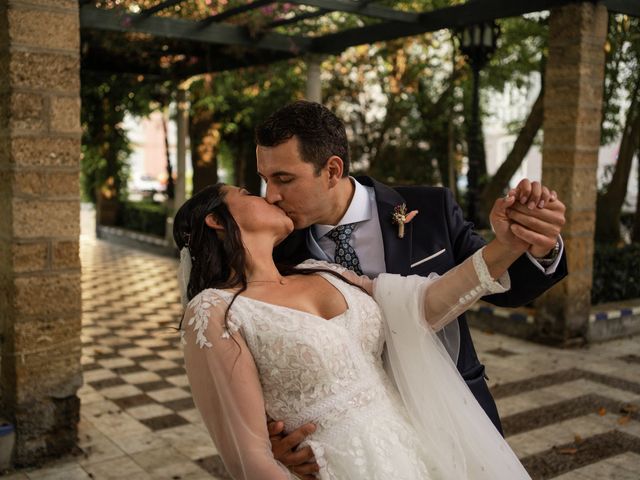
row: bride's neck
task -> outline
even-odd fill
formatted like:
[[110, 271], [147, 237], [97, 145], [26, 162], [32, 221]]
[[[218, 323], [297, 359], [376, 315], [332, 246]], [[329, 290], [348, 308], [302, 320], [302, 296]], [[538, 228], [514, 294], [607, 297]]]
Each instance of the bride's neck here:
[[273, 260], [273, 250], [274, 242], [263, 239], [256, 239], [245, 240], [245, 247], [246, 261], [245, 274], [248, 282], [260, 280], [264, 281], [278, 280], [282, 277]]

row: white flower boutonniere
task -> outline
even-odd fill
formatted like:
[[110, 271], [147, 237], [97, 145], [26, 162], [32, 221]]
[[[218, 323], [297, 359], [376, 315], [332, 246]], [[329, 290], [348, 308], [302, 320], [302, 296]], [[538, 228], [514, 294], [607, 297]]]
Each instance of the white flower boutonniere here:
[[408, 213], [407, 212], [406, 204], [405, 203], [396, 206], [392, 215], [392, 223], [397, 224], [398, 226], [398, 238], [404, 238], [405, 224], [409, 223], [418, 213], [418, 211], [414, 210]]

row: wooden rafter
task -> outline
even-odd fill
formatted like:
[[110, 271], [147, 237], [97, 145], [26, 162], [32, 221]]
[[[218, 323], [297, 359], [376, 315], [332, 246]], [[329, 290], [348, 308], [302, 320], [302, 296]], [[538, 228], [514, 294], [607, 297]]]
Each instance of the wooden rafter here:
[[[309, 53], [337, 54], [348, 47], [416, 35], [443, 29], [458, 29], [475, 23], [547, 10], [567, 4], [592, 0], [529, 0], [525, 2], [500, 0], [470, 0], [463, 4], [422, 12], [407, 12], [379, 5], [373, 0], [253, 0], [200, 20], [173, 17], [157, 14], [187, 0], [163, 0], [137, 14], [125, 13], [115, 9], [97, 8], [93, 0], [78, 0], [80, 7], [80, 24], [90, 52], [100, 52], [100, 58], [87, 58], [83, 53], [83, 66], [94, 69], [108, 64], [115, 71], [122, 54], [122, 45], [131, 40], [130, 34], [139, 33], [166, 42], [170, 50], [159, 52], [149, 48], [138, 60], [133, 55], [121, 61], [127, 72], [135, 73], [137, 64], [141, 73], [150, 72], [160, 75], [165, 72], [169, 75], [176, 76], [265, 63]], [[321, 17], [335, 11], [378, 20], [362, 26], [319, 36], [290, 35], [274, 32], [275, 28], [295, 24], [302, 21]], [[297, 12], [287, 18], [275, 19], [262, 25], [258, 30], [227, 22], [231, 18], [267, 5], [284, 2], [311, 7], [317, 10]], [[610, 11], [640, 17], [640, 0], [600, 0]], [[113, 49], [112, 58], [108, 58], [110, 49], [96, 43], [101, 31], [116, 35], [118, 47]], [[178, 62], [173, 70], [159, 65], [163, 57], [170, 56], [190, 58], [184, 65]]]

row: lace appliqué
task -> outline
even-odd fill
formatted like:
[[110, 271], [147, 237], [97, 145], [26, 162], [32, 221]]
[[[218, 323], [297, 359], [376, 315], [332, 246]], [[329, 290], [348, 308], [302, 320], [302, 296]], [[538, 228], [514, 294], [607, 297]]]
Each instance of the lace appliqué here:
[[[211, 289], [206, 289], [201, 292], [190, 301], [187, 307], [192, 309], [194, 313], [187, 322], [187, 326], [192, 326], [196, 334], [196, 343], [202, 348], [206, 347], [210, 348], [212, 345], [205, 335], [209, 322], [211, 313], [211, 309], [225, 303], [223, 299], [219, 296]], [[241, 324], [230, 311], [227, 317], [227, 325], [223, 326], [223, 332], [220, 338], [228, 339], [241, 328]], [[181, 340], [182, 344], [186, 344], [185, 335], [185, 330], [181, 329]]]

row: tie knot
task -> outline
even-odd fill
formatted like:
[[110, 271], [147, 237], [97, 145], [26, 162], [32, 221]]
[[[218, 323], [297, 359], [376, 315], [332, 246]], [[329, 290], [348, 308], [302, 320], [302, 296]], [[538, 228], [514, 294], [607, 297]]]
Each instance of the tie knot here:
[[349, 239], [353, 231], [354, 223], [348, 224], [338, 226], [331, 230], [327, 235], [329, 238], [335, 242], [348, 242]]

